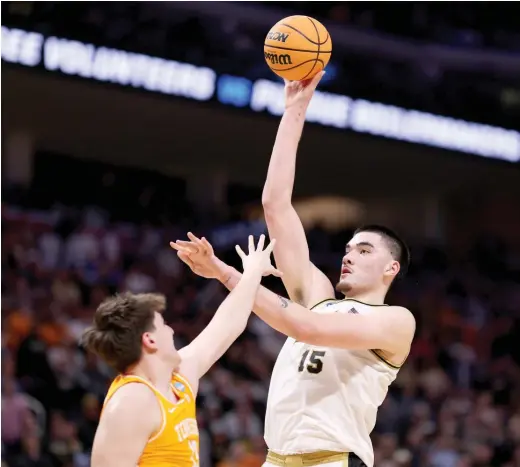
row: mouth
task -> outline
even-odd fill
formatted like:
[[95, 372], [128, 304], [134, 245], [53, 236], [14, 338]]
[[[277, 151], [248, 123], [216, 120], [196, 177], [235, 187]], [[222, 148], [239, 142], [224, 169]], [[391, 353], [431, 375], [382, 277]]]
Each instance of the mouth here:
[[342, 276], [353, 273], [351, 268], [347, 266], [343, 266], [341, 270], [341, 274]]

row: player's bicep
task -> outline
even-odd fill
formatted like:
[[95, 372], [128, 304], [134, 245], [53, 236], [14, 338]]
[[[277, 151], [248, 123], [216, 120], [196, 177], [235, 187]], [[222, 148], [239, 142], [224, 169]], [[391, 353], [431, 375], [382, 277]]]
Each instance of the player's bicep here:
[[369, 314], [330, 314], [313, 317], [312, 321], [308, 321], [300, 333], [300, 340], [311, 345], [352, 349], [375, 349], [397, 354], [407, 353], [415, 332], [415, 320], [409, 311], [400, 307], [389, 307], [383, 310]]
[[152, 436], [160, 429], [162, 422], [162, 414], [156, 398], [152, 391], [143, 384], [131, 383], [120, 388], [104, 408], [96, 433], [93, 446], [91, 463], [92, 467], [135, 467], [146, 445]]
[[292, 300], [305, 306], [311, 306], [318, 302], [327, 298], [331, 298], [334, 294], [330, 281], [311, 263], [308, 245], [304, 228], [298, 215], [293, 206], [289, 204], [283, 207], [263, 208], [270, 238], [275, 238], [277, 242], [273, 252], [277, 268], [284, 273], [282, 279], [289, 295]]

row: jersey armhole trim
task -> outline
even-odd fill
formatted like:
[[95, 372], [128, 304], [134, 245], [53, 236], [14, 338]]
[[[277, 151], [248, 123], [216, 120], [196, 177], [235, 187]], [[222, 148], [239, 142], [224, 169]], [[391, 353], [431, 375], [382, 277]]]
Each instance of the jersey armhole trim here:
[[314, 305], [310, 307], [310, 310], [312, 310], [320, 305], [325, 303], [328, 302], [337, 302], [342, 301], [332, 298], [328, 298], [330, 299], [325, 299], [321, 301], [320, 301]]
[[376, 357], [385, 364], [393, 369], [399, 370], [404, 364], [408, 356], [408, 354], [400, 365], [396, 365], [390, 362], [385, 358], [381, 355], [379, 350], [370, 349], [369, 351]]
[[310, 311], [318, 306], [327, 302], [334, 302], [339, 303], [347, 301], [351, 301], [355, 302], [372, 307], [387, 307], [391, 305], [385, 304], [372, 304], [364, 302], [354, 299], [350, 298], [338, 299], [332, 298], [328, 298], [330, 299], [325, 299], [317, 303], [311, 307], [310, 306]]
[[148, 439], [147, 444], [148, 444], [152, 442], [158, 438], [163, 432], [166, 426], [167, 422], [166, 418], [166, 414], [164, 406], [159, 400], [156, 396], [156, 399], [161, 411], [162, 421], [161, 427]]

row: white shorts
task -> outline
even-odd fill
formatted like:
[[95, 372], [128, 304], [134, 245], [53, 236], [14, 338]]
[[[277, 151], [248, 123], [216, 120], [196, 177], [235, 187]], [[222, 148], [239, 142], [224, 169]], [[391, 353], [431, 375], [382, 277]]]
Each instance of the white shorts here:
[[312, 467], [316, 466], [323, 467], [366, 467], [359, 457], [352, 453], [323, 453], [306, 454], [302, 455], [282, 456], [275, 454], [269, 453], [265, 462], [262, 467]]
[[[331, 462], [323, 464], [315, 464], [319, 467], [350, 467], [348, 459], [343, 459], [345, 460]], [[278, 465], [272, 464], [267, 461], [263, 464], [263, 466], [261, 467], [281, 467]], [[296, 467], [297, 464], [295, 465], [287, 462], [286, 467]], [[312, 467], [307, 464], [305, 464], [305, 467]], [[301, 465], [301, 463], [299, 467], [303, 467]]]

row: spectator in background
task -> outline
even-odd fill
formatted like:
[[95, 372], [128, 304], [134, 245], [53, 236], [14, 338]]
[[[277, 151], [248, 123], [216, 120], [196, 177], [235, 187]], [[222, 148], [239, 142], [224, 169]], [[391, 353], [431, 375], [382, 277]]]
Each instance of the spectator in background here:
[[55, 467], [50, 456], [44, 452], [41, 438], [34, 434], [25, 434], [22, 440], [22, 449], [20, 453], [12, 458], [9, 462], [9, 467]]
[[27, 426], [27, 420], [30, 415], [29, 413], [27, 401], [23, 393], [18, 390], [16, 380], [14, 379], [13, 366], [10, 355], [2, 358], [2, 397], [1, 420], [1, 440], [7, 450], [19, 450], [23, 434]]

